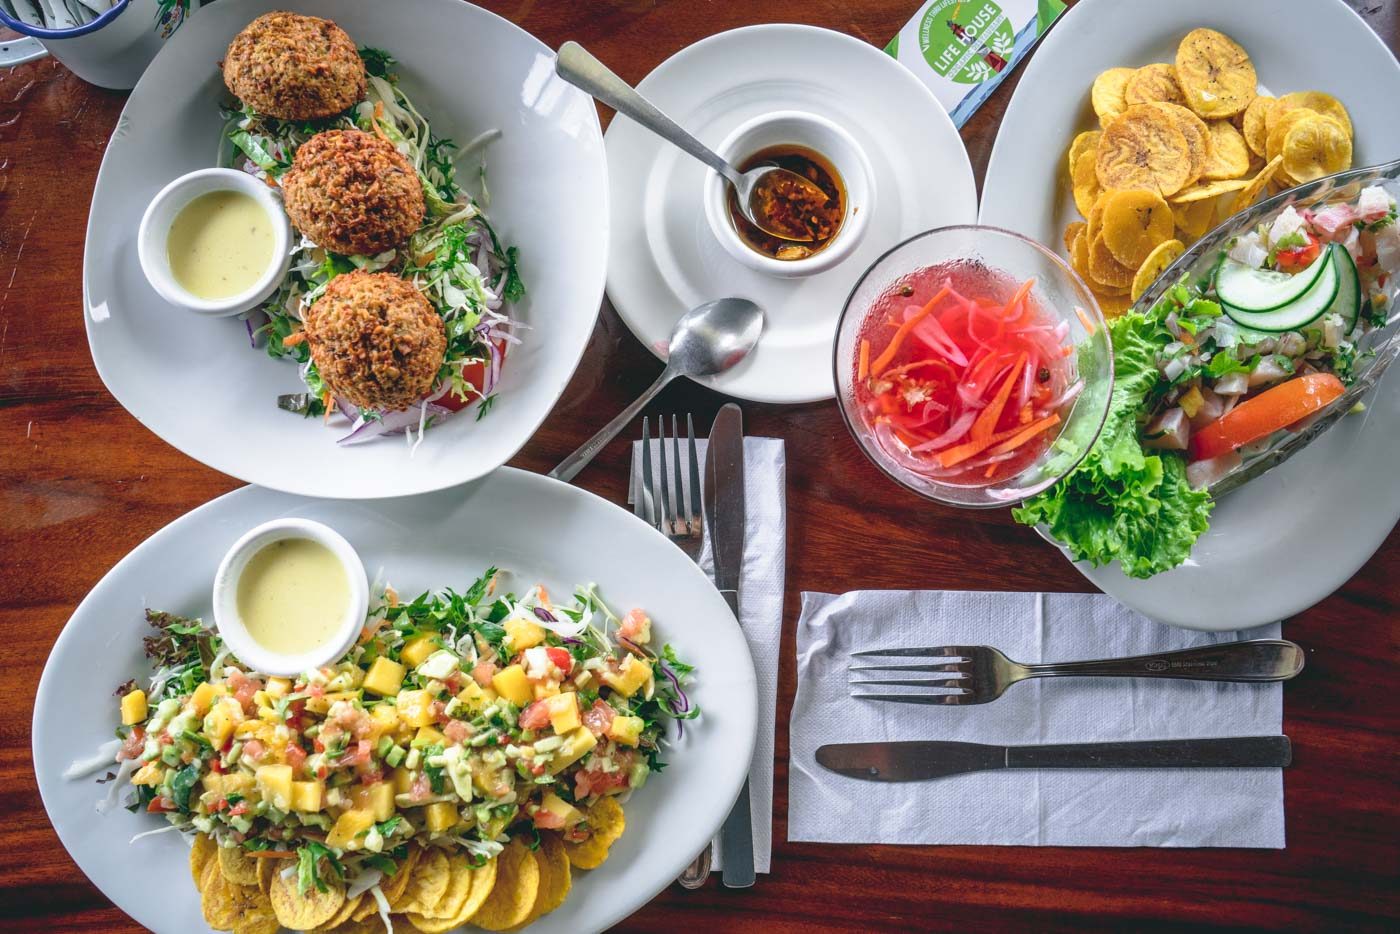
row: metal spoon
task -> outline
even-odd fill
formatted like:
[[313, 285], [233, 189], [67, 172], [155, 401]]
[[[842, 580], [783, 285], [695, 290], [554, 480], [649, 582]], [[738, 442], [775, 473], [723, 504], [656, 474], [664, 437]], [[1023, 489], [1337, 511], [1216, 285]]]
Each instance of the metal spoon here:
[[759, 196], [779, 183], [799, 187], [810, 198], [821, 204], [828, 196], [810, 180], [794, 172], [775, 166], [760, 166], [743, 173], [705, 146], [612, 72], [600, 61], [576, 42], [569, 41], [559, 48], [556, 60], [556, 72], [560, 77], [622, 113], [705, 164], [723, 177], [735, 188], [740, 208], [746, 219], [765, 232], [780, 239], [799, 242], [811, 242], [815, 236], [804, 228], [774, 224], [763, 209], [764, 199]]
[[667, 385], [678, 377], [698, 378], [716, 375], [730, 369], [744, 359], [756, 344], [764, 326], [764, 312], [754, 303], [742, 298], [727, 298], [700, 305], [686, 313], [676, 324], [670, 339], [667, 365], [656, 381], [637, 399], [547, 475], [568, 482], [610, 441]]

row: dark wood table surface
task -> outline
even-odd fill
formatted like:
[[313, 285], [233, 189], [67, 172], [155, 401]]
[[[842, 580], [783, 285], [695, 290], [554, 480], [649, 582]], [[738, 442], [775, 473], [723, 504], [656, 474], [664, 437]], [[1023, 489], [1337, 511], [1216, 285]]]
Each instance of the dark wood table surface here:
[[[1294, 739], [1296, 764], [1284, 774], [1288, 846], [1285, 850], [838, 846], [787, 843], [787, 721], [794, 689], [794, 629], [802, 590], [840, 591], [860, 587], [1083, 591], [1092, 589], [1060, 555], [1003, 511], [970, 513], [923, 503], [893, 486], [857, 453], [832, 404], [785, 407], [744, 403], [748, 433], [786, 439], [788, 464], [788, 576], [776, 749], [773, 872], [748, 891], [669, 888], [619, 927], [624, 930], [831, 930], [1169, 928], [1183, 925], [1302, 930], [1396, 930], [1400, 922], [1400, 695], [1392, 687], [1400, 657], [1400, 532], [1337, 593], [1288, 623], [1286, 633], [1308, 647], [1308, 670], [1286, 689], [1285, 730]], [[105, 392], [85, 342], [81, 288], [82, 253], [90, 191], [125, 95], [89, 87], [49, 60], [0, 74], [0, 828], [0, 929], [124, 931], [139, 929], [84, 878], [57, 839], [42, 808], [29, 757], [33, 697], [50, 647], [78, 601], [128, 550], [181, 514], [241, 484], [184, 456], [146, 430]], [[666, 58], [712, 33], [762, 21], [793, 21], [825, 26], [882, 45], [912, 14], [917, 0], [770, 0], [521, 0], [486, 4], [551, 45], [577, 38], [634, 84]], [[513, 465], [544, 473], [650, 383], [661, 367], [605, 304], [585, 362], [559, 405]], [[1017, 72], [991, 98], [962, 132], [980, 183]], [[618, 441], [578, 478], [580, 485], [619, 503], [625, 496], [626, 445]], [[674, 385], [650, 411], [692, 412], [704, 427], [724, 400], [694, 386]], [[1400, 1], [1349, 0], [1393, 49], [1400, 45]], [[1297, 54], [1340, 54], [1311, 47], [1300, 35]]]

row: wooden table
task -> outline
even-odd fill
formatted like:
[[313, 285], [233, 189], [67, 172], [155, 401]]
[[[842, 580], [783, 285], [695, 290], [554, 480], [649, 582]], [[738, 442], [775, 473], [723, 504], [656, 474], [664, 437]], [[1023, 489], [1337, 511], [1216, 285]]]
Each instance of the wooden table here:
[[[1295, 741], [1296, 765], [1285, 774], [1288, 848], [1282, 851], [972, 847], [841, 847], [786, 843], [787, 720], [794, 689], [794, 628], [802, 589], [843, 590], [857, 586], [1078, 591], [1092, 589], [1059, 554], [1003, 512], [973, 514], [926, 504], [898, 490], [857, 453], [832, 404], [785, 407], [744, 404], [749, 433], [785, 438], [789, 469], [789, 564], [776, 756], [773, 871], [749, 891], [668, 889], [622, 925], [621, 930], [827, 930], [1163, 928], [1185, 924], [1298, 930], [1393, 929], [1400, 920], [1399, 694], [1385, 685], [1400, 657], [1400, 532], [1341, 591], [1289, 623], [1288, 634], [1309, 648], [1308, 671], [1287, 690], [1285, 728]], [[52, 831], [37, 793], [29, 756], [32, 700], [48, 650], [77, 602], [117, 560], [166, 523], [240, 484], [189, 459], [148, 432], [107, 394], [91, 363], [84, 335], [80, 280], [89, 192], [125, 95], [89, 87], [49, 60], [0, 75], [0, 714], [0, 929], [133, 931], [136, 927], [82, 876]], [[590, 3], [524, 0], [486, 4], [554, 46], [577, 38], [634, 84], [670, 55], [713, 33], [762, 20], [810, 22], [883, 44], [911, 14], [915, 0], [778, 0], [760, 5], [737, 0], [596, 0]], [[545, 472], [645, 387], [661, 367], [605, 304], [585, 359], [608, 364], [582, 366], [553, 416], [512, 464]], [[962, 131], [980, 181], [1019, 70]], [[615, 442], [578, 481], [617, 503], [625, 497], [626, 445]], [[652, 412], [693, 412], [704, 427], [723, 400], [696, 387], [675, 385]], [[1400, 3], [1350, 0], [1393, 48], [1400, 46]], [[1310, 48], [1300, 35], [1299, 54], [1339, 54]]]

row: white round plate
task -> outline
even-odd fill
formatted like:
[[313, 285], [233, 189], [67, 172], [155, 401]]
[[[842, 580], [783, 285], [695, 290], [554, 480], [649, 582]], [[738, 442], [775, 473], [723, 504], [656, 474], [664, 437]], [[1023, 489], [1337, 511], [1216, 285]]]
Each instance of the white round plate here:
[[798, 25], [764, 25], [719, 33], [685, 49], [658, 66], [637, 88], [705, 144], [715, 147], [744, 120], [779, 110], [806, 110], [836, 121], [856, 139], [873, 165], [877, 194], [863, 240], [853, 254], [831, 270], [801, 279], [777, 279], [744, 267], [725, 252], [708, 227], [703, 206], [705, 167], [628, 119], [615, 116], [606, 134], [615, 240], [608, 267], [607, 293], [624, 321], [650, 350], [663, 359], [673, 324], [689, 308], [717, 298], [737, 295], [757, 302], [766, 312], [765, 332], [749, 360], [706, 384], [728, 395], [760, 402], [801, 403], [833, 398], [832, 351], [837, 318], [856, 279], [882, 253], [913, 234], [933, 227], [973, 222], [977, 191], [966, 152], [956, 129], [929, 90], [895, 60], [868, 43], [830, 30]]
[[[1130, 17], [1116, 0], [1082, 0], [1050, 31], [1026, 69], [1002, 123], [989, 164], [980, 221], [1014, 229], [1047, 244], [1059, 245], [1065, 224], [1078, 218], [1064, 180], [1064, 152], [1075, 132], [1097, 126], [1087, 99], [1093, 78], [1108, 67], [1172, 61], [1179, 39], [1198, 25], [1215, 28], [1238, 40], [1254, 61], [1260, 83], [1276, 94], [1308, 89], [1326, 90], [1347, 105], [1356, 130], [1355, 166], [1374, 164], [1400, 155], [1400, 125], [1385, 102], [1400, 98], [1400, 66], [1381, 40], [1341, 0], [1174, 0], [1170, 3], [1135, 5]], [[1147, 580], [1128, 579], [1115, 564], [1097, 569], [1076, 565], [1089, 580], [1125, 604], [1161, 622], [1199, 630], [1233, 630], [1283, 619], [1310, 607], [1337, 589], [1371, 557], [1400, 517], [1400, 497], [1395, 494], [1395, 464], [1400, 463], [1400, 381], [1392, 372], [1376, 391], [1364, 416], [1348, 418], [1290, 461], [1221, 500], [1186, 564]]]
[[62, 842], [89, 879], [137, 922], [161, 934], [207, 931], [188, 869], [188, 846], [176, 831], [130, 841], [135, 834], [165, 826], [159, 818], [119, 808], [99, 816], [93, 805], [107, 790], [90, 776], [66, 781], [61, 774], [75, 759], [91, 757], [118, 724], [115, 689], [123, 680], [150, 674], [141, 647], [146, 607], [209, 618], [211, 581], [223, 552], [246, 530], [264, 521], [289, 515], [317, 520], [336, 528], [358, 550], [369, 571], [407, 595], [451, 585], [460, 590], [489, 565], [508, 570], [516, 593], [539, 581], [556, 593], [571, 593], [575, 585], [593, 581], [614, 608], [644, 607], [654, 618], [656, 635], [698, 668], [688, 693], [704, 712], [667, 753], [669, 765], [626, 803], [627, 828], [603, 867], [577, 874], [565, 904], [530, 927], [541, 934], [598, 931], [617, 923], [661, 891], [709, 841], [731, 807], [751, 760], [756, 728], [756, 680], [747, 644], [726, 604], [696, 565], [660, 534], [628, 513], [583, 490], [527, 472], [504, 468], [478, 483], [447, 493], [361, 503], [303, 498], [247, 486], [189, 513], [152, 536], [113, 568], [78, 607], [50, 653], [37, 693], [32, 732], [35, 770], [44, 806]]
[[[110, 392], [141, 422], [174, 447], [220, 471], [263, 486], [315, 496], [354, 498], [398, 496], [444, 488], [483, 476], [513, 456], [547, 416], [577, 365], [593, 328], [603, 292], [608, 240], [606, 160], [593, 101], [553, 76], [553, 52], [506, 20], [458, 0], [396, 0], [392, 3], [340, 3], [329, 0], [221, 2], [203, 8], [165, 45], [132, 93], [106, 151], [93, 196], [84, 257], [84, 289], [88, 336], [96, 368]], [[335, 442], [348, 431], [278, 410], [277, 394], [305, 391], [294, 366], [250, 347], [242, 321], [204, 319], [166, 304], [146, 282], [137, 260], [136, 233], [143, 210], [160, 188], [179, 174], [215, 164], [221, 135], [220, 102], [229, 98], [216, 65], [233, 35], [263, 11], [289, 9], [336, 19], [358, 44], [381, 48], [396, 56], [402, 85], [439, 133], [463, 144], [488, 128], [504, 133], [486, 149], [491, 217], [506, 244], [518, 245], [527, 295], [514, 311], [530, 328], [508, 358], [494, 408], [481, 422], [468, 412], [431, 429], [413, 457], [398, 437], [343, 448]], [[475, 178], [476, 161], [462, 161], [464, 182]]]

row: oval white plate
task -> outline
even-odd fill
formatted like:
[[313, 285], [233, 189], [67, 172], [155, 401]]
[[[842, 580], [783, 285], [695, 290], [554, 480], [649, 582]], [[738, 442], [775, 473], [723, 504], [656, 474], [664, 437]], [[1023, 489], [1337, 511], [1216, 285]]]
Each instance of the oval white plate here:
[[369, 570], [407, 595], [451, 585], [460, 590], [491, 564], [510, 571], [516, 593], [539, 581], [557, 593], [571, 593], [575, 585], [594, 581], [614, 608], [643, 607], [654, 617], [657, 635], [698, 668], [688, 693], [704, 712], [666, 756], [670, 764], [626, 804], [627, 830], [599, 870], [577, 873], [566, 904], [531, 927], [531, 931], [569, 933], [609, 928], [661, 891], [709, 841], [730, 808], [750, 763], [756, 728], [756, 681], [747, 643], [724, 602], [698, 567], [660, 534], [625, 511], [585, 491], [527, 472], [504, 468], [479, 483], [448, 493], [366, 503], [307, 499], [251, 487], [232, 492], [182, 517], [152, 536], [113, 568], [79, 606], [54, 646], [38, 687], [32, 731], [35, 770], [46, 811], [66, 848], [93, 883], [136, 921], [157, 932], [204, 931], [197, 893], [188, 874], [188, 846], [174, 830], [127, 844], [134, 834], [164, 826], [163, 820], [118, 808], [100, 817], [93, 804], [107, 790], [92, 779], [65, 780], [60, 775], [74, 759], [92, 756], [118, 723], [114, 690], [123, 680], [150, 673], [141, 648], [146, 606], [208, 618], [211, 580], [223, 552], [248, 528], [272, 518], [297, 515], [336, 527], [359, 552]]
[[964, 145], [942, 107], [917, 78], [879, 49], [850, 36], [810, 26], [764, 25], [723, 32], [688, 47], [661, 64], [639, 84], [640, 91], [708, 146], [717, 146], [735, 127], [752, 117], [780, 110], [806, 110], [836, 121], [855, 138], [873, 165], [877, 196], [864, 238], [853, 254], [831, 270], [801, 279], [777, 279], [746, 268], [723, 251], [706, 222], [703, 203], [705, 167], [623, 116], [615, 117], [606, 135], [616, 240], [608, 266], [607, 293], [632, 332], [661, 358], [675, 322], [689, 308], [717, 298], [736, 296], [752, 299], [766, 310], [765, 332], [749, 360], [706, 384], [728, 395], [761, 402], [800, 403], [834, 398], [831, 355], [837, 318], [856, 279], [881, 254], [910, 235], [933, 227], [973, 222], [977, 191]]
[[[1082, 0], [1046, 37], [1021, 79], [998, 134], [987, 173], [980, 221], [1013, 229], [1058, 248], [1065, 224], [1078, 218], [1064, 180], [1064, 154], [1075, 131], [1097, 126], [1087, 99], [1094, 76], [1110, 67], [1172, 60], [1180, 38], [1198, 25], [1220, 29], [1243, 45], [1255, 63], [1260, 83], [1276, 94], [1315, 88], [1334, 94], [1349, 108], [1356, 131], [1355, 166], [1384, 162], [1400, 153], [1400, 125], [1384, 102], [1400, 98], [1400, 69], [1394, 56], [1358, 16], [1338, 0], [1175, 0], [1168, 4], [1136, 4], [1130, 17], [1115, 0]], [[1295, 615], [1335, 591], [1370, 558], [1400, 517], [1400, 496], [1395, 495], [1395, 464], [1400, 463], [1400, 381], [1392, 372], [1377, 389], [1364, 416], [1348, 418], [1289, 462], [1220, 501], [1186, 565], [1148, 580], [1129, 579], [1114, 565], [1098, 569], [1075, 565], [1089, 580], [1128, 606], [1162, 622], [1193, 629], [1234, 631]]]
[[[528, 34], [493, 14], [457, 0], [416, 0], [347, 4], [327, 0], [259, 1], [209, 5], [167, 43], [131, 94], [103, 160], [92, 202], [85, 250], [84, 289], [88, 336], [95, 364], [109, 391], [143, 424], [176, 448], [220, 471], [259, 485], [310, 495], [344, 498], [396, 496], [439, 489], [481, 477], [513, 456], [547, 416], [573, 372], [591, 333], [602, 297], [608, 240], [606, 159], [593, 102], [553, 76], [553, 53]], [[494, 408], [480, 423], [468, 412], [430, 430], [412, 459], [398, 437], [345, 448], [335, 443], [346, 431], [276, 409], [277, 394], [304, 391], [294, 366], [250, 347], [242, 321], [202, 319], [164, 303], [145, 281], [137, 261], [136, 232], [143, 210], [162, 185], [184, 172], [215, 164], [222, 123], [217, 106], [227, 97], [217, 66], [232, 35], [267, 9], [288, 9], [335, 18], [357, 43], [385, 49], [396, 57], [403, 85], [436, 130], [462, 144], [491, 127], [504, 134], [486, 150], [491, 216], [505, 243], [518, 245], [528, 295], [515, 311], [531, 327], [509, 357]], [[463, 181], [474, 191], [475, 160], [462, 163]]]

